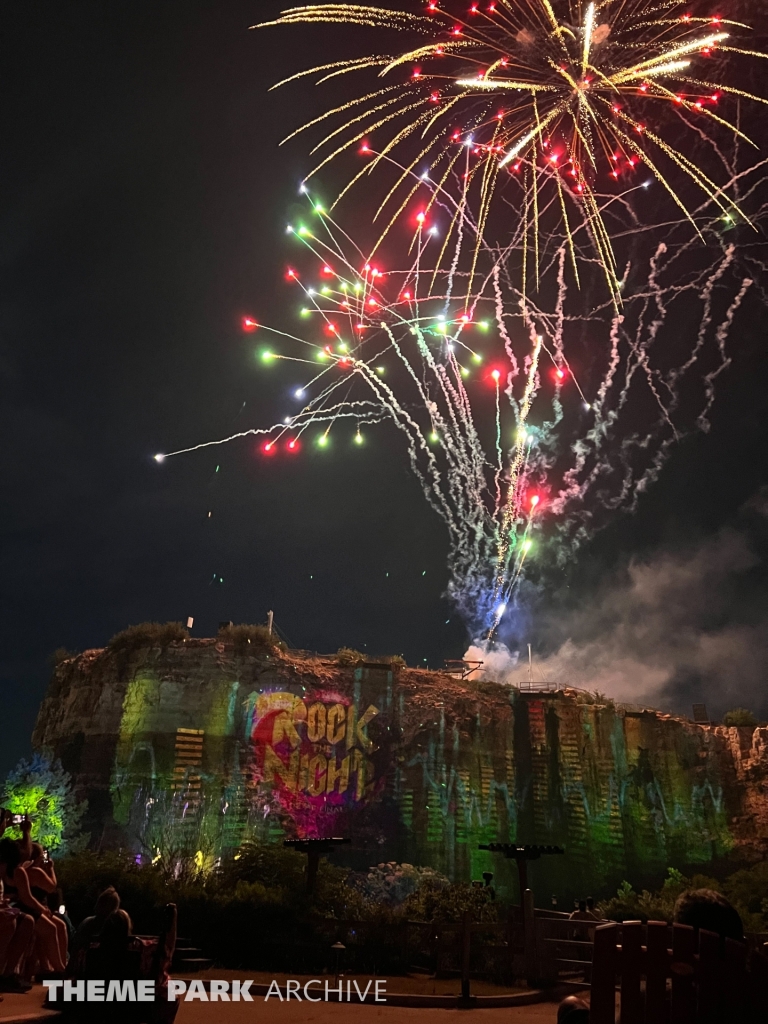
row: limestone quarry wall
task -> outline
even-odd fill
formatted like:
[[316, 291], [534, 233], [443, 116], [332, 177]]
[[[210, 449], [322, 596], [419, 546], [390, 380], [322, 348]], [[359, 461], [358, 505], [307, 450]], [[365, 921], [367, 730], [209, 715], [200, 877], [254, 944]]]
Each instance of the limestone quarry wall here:
[[532, 871], [539, 897], [607, 892], [625, 877], [636, 883], [660, 878], [669, 866], [702, 870], [717, 861], [753, 859], [768, 855], [768, 730], [709, 728], [653, 712], [632, 713], [581, 702], [576, 692], [526, 693], [491, 683], [462, 682], [442, 673], [380, 665], [339, 666], [334, 660], [255, 651], [229, 643], [195, 639], [133, 653], [92, 650], [58, 665], [40, 711], [32, 742], [54, 750], [88, 801], [91, 842], [153, 855], [161, 848], [185, 849], [210, 860], [226, 854], [250, 836], [273, 842], [296, 836], [349, 836], [353, 843], [340, 854], [360, 868], [389, 859], [433, 866], [457, 879], [479, 878], [483, 870], [492, 870], [502, 891], [512, 886], [509, 865], [476, 847], [494, 841], [562, 845], [567, 855], [539, 861]]

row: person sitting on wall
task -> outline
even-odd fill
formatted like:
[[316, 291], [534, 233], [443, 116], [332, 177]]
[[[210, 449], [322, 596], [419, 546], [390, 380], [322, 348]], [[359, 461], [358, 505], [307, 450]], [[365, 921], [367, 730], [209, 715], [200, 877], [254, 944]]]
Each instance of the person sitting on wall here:
[[32, 988], [31, 983], [22, 978], [21, 973], [25, 958], [32, 944], [34, 931], [34, 920], [30, 915], [24, 914], [17, 908], [12, 907], [3, 894], [0, 898], [0, 992], [11, 993], [26, 993]]
[[[4, 882], [0, 879], [0, 992], [17, 993], [26, 993], [32, 986], [20, 976], [25, 957], [31, 946], [34, 929], [34, 921], [32, 917], [21, 912], [18, 908], [12, 907], [4, 892]], [[11, 822], [12, 815], [4, 809], [0, 809], [0, 837]]]
[[0, 809], [0, 839], [3, 835], [7, 828], [13, 826], [18, 827], [21, 832], [21, 838], [16, 841], [19, 846], [22, 856], [22, 860], [27, 862], [31, 857], [31, 835], [32, 821], [26, 813], [18, 825], [13, 822], [14, 813], [6, 809]]
[[84, 919], [76, 931], [71, 943], [71, 957], [74, 958], [81, 955], [83, 950], [87, 950], [92, 942], [98, 940], [105, 922], [110, 916], [120, 908], [120, 897], [113, 886], [109, 886], [98, 897], [94, 909], [94, 914]]
[[48, 906], [41, 903], [32, 893], [27, 872], [23, 865], [21, 844], [3, 837], [0, 841], [0, 876], [11, 905], [34, 919], [34, 929], [35, 945], [38, 957], [44, 970], [62, 973], [66, 966], [66, 961], [59, 945], [59, 931]]
[[54, 917], [61, 920], [64, 924], [67, 932], [67, 940], [68, 946], [70, 945], [75, 933], [74, 926], [66, 911], [63, 890], [59, 887], [47, 896], [46, 902]]
[[[30, 857], [25, 865], [33, 892], [37, 896], [35, 889], [40, 889], [40, 897], [47, 897], [52, 892], [56, 890], [58, 884], [56, 877], [53, 859], [48, 855], [40, 843], [34, 841], [31, 845]], [[41, 898], [41, 902], [45, 901]]]
[[50, 910], [52, 920], [57, 930], [58, 944], [62, 959], [66, 964], [69, 938], [68, 930], [66, 924], [56, 912], [60, 901], [51, 907], [49, 901], [51, 894], [57, 894], [58, 887], [53, 860], [38, 842], [32, 842], [31, 847], [31, 859], [24, 865], [29, 879], [31, 893], [41, 904]]
[[[21, 970], [26, 954], [31, 946], [34, 927], [34, 921], [32, 917], [21, 912], [18, 908], [12, 907], [4, 892], [4, 883], [0, 879], [0, 992], [17, 993], [26, 993], [32, 985], [21, 977]], [[0, 807], [0, 839], [13, 821], [12, 812]]]

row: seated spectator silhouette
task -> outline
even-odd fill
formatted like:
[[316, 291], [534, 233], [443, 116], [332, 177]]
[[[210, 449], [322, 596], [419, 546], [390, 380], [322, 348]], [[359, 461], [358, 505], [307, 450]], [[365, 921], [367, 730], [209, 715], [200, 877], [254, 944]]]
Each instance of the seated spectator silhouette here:
[[730, 902], [721, 894], [709, 889], [698, 889], [685, 891], [677, 899], [674, 910], [674, 922], [691, 926], [697, 931], [701, 929], [719, 934], [722, 939], [729, 938], [740, 942], [744, 941], [743, 924], [739, 914]]
[[[155, 1003], [109, 1002], [109, 1019], [114, 1024], [172, 1024], [178, 1008], [178, 1002], [168, 1000], [168, 973], [176, 944], [176, 906], [170, 903], [165, 909], [165, 926], [163, 934], [155, 939], [134, 936], [131, 918], [124, 909], [115, 910], [104, 919], [97, 941], [91, 942], [87, 948], [80, 949], [68, 973], [75, 981], [90, 980], [124, 982], [153, 981], [155, 988]], [[46, 1006], [63, 1011], [69, 1021], [103, 1022], [105, 1003], [63, 1001], [60, 995], [57, 1001], [47, 1001]]]
[[581, 999], [575, 996], [567, 996], [560, 1004], [558, 1008], [557, 1020], [557, 1024], [589, 1024], [589, 1009], [588, 1004]]
[[109, 886], [98, 897], [94, 909], [94, 914], [84, 919], [76, 931], [71, 944], [72, 957], [81, 955], [83, 950], [87, 950], [92, 942], [98, 940], [105, 922], [109, 916], [120, 908], [120, 898], [113, 886]]

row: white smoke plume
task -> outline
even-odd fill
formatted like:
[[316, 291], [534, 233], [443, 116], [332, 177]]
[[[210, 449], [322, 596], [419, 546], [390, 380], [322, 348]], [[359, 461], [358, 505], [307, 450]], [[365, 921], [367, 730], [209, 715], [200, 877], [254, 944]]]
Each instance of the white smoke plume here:
[[[718, 715], [735, 706], [745, 706], [762, 716], [768, 715], [768, 611], [759, 540], [754, 534], [764, 533], [768, 514], [768, 492], [759, 492], [742, 511], [739, 528], [730, 528], [685, 549], [656, 551], [649, 559], [632, 561], [623, 573], [610, 579], [582, 605], [547, 624], [551, 634], [567, 637], [547, 656], [533, 658], [533, 680], [599, 691], [621, 702], [638, 703], [690, 713], [691, 702], [706, 702], [711, 715]], [[528, 677], [527, 653], [519, 657], [500, 645], [489, 652], [472, 646], [465, 657], [485, 660], [484, 677], [516, 685]]]

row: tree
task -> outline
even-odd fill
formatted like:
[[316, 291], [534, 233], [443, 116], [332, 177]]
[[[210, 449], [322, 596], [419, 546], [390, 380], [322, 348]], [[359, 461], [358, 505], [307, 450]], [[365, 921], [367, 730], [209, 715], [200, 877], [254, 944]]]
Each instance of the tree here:
[[31, 838], [46, 848], [61, 854], [74, 853], [82, 849], [90, 837], [80, 831], [81, 820], [87, 808], [87, 801], [79, 802], [74, 793], [70, 776], [63, 768], [59, 760], [52, 760], [44, 754], [34, 754], [31, 760], [22, 759], [6, 778], [2, 804], [14, 814], [28, 814], [32, 821]]
[[723, 724], [730, 727], [754, 727], [758, 724], [755, 715], [747, 709], [739, 707], [729, 711], [724, 715]]

